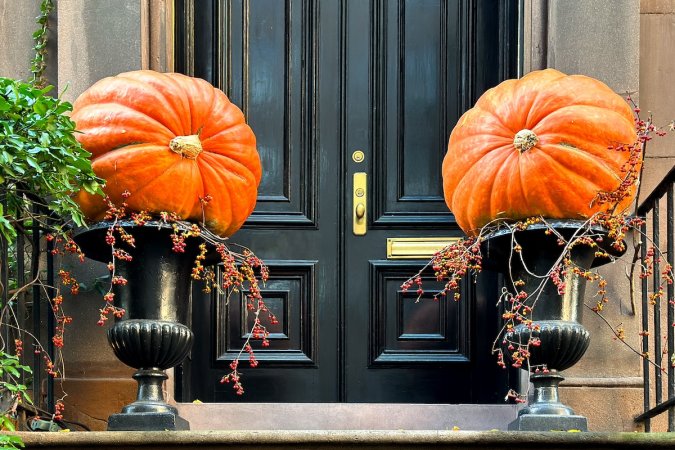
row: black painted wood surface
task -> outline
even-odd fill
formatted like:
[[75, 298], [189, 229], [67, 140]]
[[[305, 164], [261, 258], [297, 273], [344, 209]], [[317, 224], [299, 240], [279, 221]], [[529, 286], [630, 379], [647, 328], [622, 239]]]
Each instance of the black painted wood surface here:
[[[497, 275], [483, 273], [477, 285], [466, 284], [461, 302], [429, 299], [438, 285], [431, 277], [427, 281], [428, 294], [418, 303], [398, 286], [421, 267], [425, 261], [396, 261], [385, 258], [387, 237], [462, 236], [443, 200], [440, 168], [451, 128], [484, 90], [515, 74], [516, 0], [234, 0], [230, 1], [196, 0], [193, 12], [187, 2], [177, 1], [178, 71], [205, 78], [222, 89], [242, 108], [257, 137], [264, 172], [255, 213], [232, 240], [248, 246], [269, 263], [271, 278], [263, 294], [281, 321], [271, 328], [271, 346], [264, 349], [256, 345], [257, 369], [242, 368], [245, 396], [237, 397], [229, 386], [217, 383], [242, 344], [250, 320], [241, 309], [241, 297], [206, 299], [194, 290], [192, 327], [197, 341], [181, 378], [183, 400], [273, 402], [488, 403], [502, 401], [508, 378], [497, 366], [489, 350], [499, 328], [499, 313], [496, 309]], [[368, 173], [368, 232], [364, 237], [352, 235], [352, 173]], [[358, 164], [350, 158], [355, 149], [365, 152], [365, 160]]]

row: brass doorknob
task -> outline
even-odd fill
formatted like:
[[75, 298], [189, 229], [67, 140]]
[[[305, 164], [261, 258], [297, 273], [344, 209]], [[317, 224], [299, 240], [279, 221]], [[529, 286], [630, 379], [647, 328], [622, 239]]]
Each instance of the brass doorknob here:
[[358, 219], [362, 219], [365, 215], [365, 207], [363, 203], [358, 203], [356, 206], [355, 214]]

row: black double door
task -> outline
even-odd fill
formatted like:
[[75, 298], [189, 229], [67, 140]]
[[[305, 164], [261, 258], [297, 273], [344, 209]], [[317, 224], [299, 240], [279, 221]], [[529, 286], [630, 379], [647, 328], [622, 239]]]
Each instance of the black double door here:
[[462, 236], [443, 200], [440, 169], [451, 127], [481, 92], [515, 73], [516, 1], [480, 0], [198, 0], [177, 2], [177, 60], [179, 71], [205, 78], [225, 91], [243, 110], [256, 135], [264, 172], [255, 213], [231, 240], [249, 247], [269, 264], [271, 276], [262, 294], [279, 319], [279, 325], [269, 326], [271, 345], [265, 349], [254, 343], [259, 367], [241, 366], [245, 395], [239, 396], [218, 381], [240, 349], [252, 322], [240, 295], [205, 297], [194, 291], [192, 327], [197, 339], [182, 380], [184, 401], [321, 402], [491, 403], [503, 398], [507, 380], [489, 352], [499, 327], [496, 276], [484, 272], [476, 284], [465, 283], [462, 301], [431, 299], [437, 285], [430, 274], [425, 277], [427, 292], [417, 304], [414, 295], [401, 292], [400, 284], [423, 267], [423, 256], [407, 258], [434, 239]]

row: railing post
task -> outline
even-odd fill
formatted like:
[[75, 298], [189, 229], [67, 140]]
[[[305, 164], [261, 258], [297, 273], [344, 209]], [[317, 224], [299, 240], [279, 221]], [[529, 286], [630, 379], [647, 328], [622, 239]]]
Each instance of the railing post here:
[[[672, 276], [675, 263], [675, 193], [675, 167], [673, 167], [655, 189], [640, 205], [637, 210], [637, 215], [645, 219], [640, 228], [640, 256], [643, 262], [647, 257], [648, 247], [655, 247], [650, 275], [646, 275], [646, 268], [641, 268], [642, 334], [643, 372], [644, 387], [643, 412], [634, 421], [644, 423], [645, 431], [651, 431], [651, 418], [668, 411], [668, 431], [675, 432], [675, 286], [665, 280], [665, 276]], [[663, 357], [664, 349], [661, 323], [663, 316], [662, 307], [666, 308], [667, 329], [666, 358]], [[654, 367], [654, 407], [651, 406], [651, 367]], [[649, 329], [650, 302], [653, 307], [653, 333]], [[661, 213], [665, 206], [666, 237], [662, 236], [662, 222], [664, 218]], [[649, 334], [654, 337], [654, 352], [650, 353]], [[663, 400], [664, 377], [666, 381], [667, 399]], [[647, 219], [650, 219], [651, 236], [648, 236]], [[665, 285], [665, 302], [659, 292]], [[669, 268], [669, 274], [662, 273], [666, 262]], [[649, 290], [651, 286], [652, 290], [651, 296]]]
[[[675, 398], [675, 366], [671, 359], [675, 353], [675, 333], [674, 329], [675, 321], [675, 285], [671, 283], [667, 285], [667, 304], [668, 346], [668, 386], [667, 390], [669, 399]], [[668, 189], [667, 196], [667, 205], [666, 209], [667, 219], [667, 260], [670, 267], [675, 269], [675, 193], [674, 184], [671, 183]], [[671, 432], [675, 431], [675, 407], [670, 407], [668, 411], [668, 431]]]
[[[646, 277], [642, 277], [641, 282], [642, 323], [642, 333], [643, 374], [644, 380], [643, 390], [644, 394], [643, 401], [644, 412], [650, 411], [650, 366], [647, 357], [649, 350], [649, 340], [647, 334], [649, 327], [649, 322], [648, 317], [649, 313], [648, 304], [648, 281]], [[641, 258], [644, 262], [647, 256], [647, 227], [646, 222], [641, 225], [641, 244], [640, 246]], [[648, 417], [644, 422], [645, 431], [650, 432], [650, 420]]]
[[[663, 388], [662, 377], [662, 364], [661, 327], [661, 298], [656, 293], [660, 290], [661, 274], [659, 259], [659, 255], [655, 252], [653, 257], [652, 294], [652, 298], [649, 303], [653, 303], [654, 350], [653, 359], [656, 366], [654, 369], [655, 381], [655, 404], [658, 405], [662, 403], [662, 392]], [[660, 241], [661, 237], [660, 228], [660, 220], [661, 218], [659, 201], [655, 201], [654, 204], [652, 218], [652, 242], [655, 249], [660, 247]]]
[[[34, 283], [32, 290], [32, 310], [33, 332], [36, 340], [41, 343], [42, 328], [41, 317], [42, 313], [41, 308], [41, 293], [39, 283]], [[39, 222], [34, 220], [32, 227], [31, 242], [31, 275], [33, 281], [39, 276], [40, 248], [41, 250]], [[40, 406], [41, 396], [42, 354], [34, 351], [33, 364], [33, 399], [37, 407]], [[37, 206], [33, 205], [33, 214], [37, 213]]]

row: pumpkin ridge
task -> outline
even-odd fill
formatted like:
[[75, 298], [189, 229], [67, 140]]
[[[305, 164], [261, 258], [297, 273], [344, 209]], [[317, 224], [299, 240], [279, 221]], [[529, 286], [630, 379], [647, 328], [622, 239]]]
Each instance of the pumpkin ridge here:
[[[173, 129], [180, 126], [180, 121], [175, 118], [176, 115], [172, 104], [158, 89], [141, 80], [135, 78], [124, 76], [123, 74], [119, 76], [106, 78], [100, 81], [101, 85], [97, 87], [93, 94], [88, 94], [86, 90], [82, 97], [81, 95], [77, 109], [92, 105], [98, 106], [106, 104], [116, 104], [124, 106], [148, 117], [156, 121], [168, 129], [174, 134], [179, 134]], [[118, 89], [114, 89], [115, 85], [122, 81], [131, 86], [133, 90], [133, 96], [126, 93], [122, 94]], [[151, 97], [151, 101], [147, 102], [139, 101], [145, 95]], [[150, 108], [145, 108], [145, 103], [150, 103], [156, 106]], [[130, 106], [127, 101], [130, 98], [134, 98]], [[156, 105], [155, 101], [162, 104]], [[150, 89], [150, 94], [146, 93]]]
[[509, 126], [505, 120], [493, 111], [481, 108], [481, 111], [488, 113], [495, 118], [500, 125], [508, 132], [510, 138], [513, 139], [518, 130], [514, 130], [510, 125]]
[[[491, 194], [490, 197], [490, 204], [489, 208], [490, 214], [496, 218], [501, 211], [498, 211], [496, 205], [499, 201], [497, 197], [502, 197], [506, 196], [509, 204], [513, 204], [509, 194], [509, 190], [511, 179], [511, 175], [513, 171], [513, 167], [518, 165], [517, 161], [513, 161], [514, 158], [519, 158], [519, 153], [511, 151], [507, 155], [505, 160], [499, 165], [494, 178], [495, 181], [490, 189]], [[494, 184], [498, 181], [504, 185], [504, 189], [496, 189]]]
[[[536, 120], [532, 117], [540, 109], [535, 106], [539, 104], [542, 97], [547, 97], [551, 94], [545, 89], [539, 89], [533, 97], [532, 101], [528, 107], [528, 111], [525, 124], [526, 128], [532, 130], [541, 119]], [[555, 82], [565, 77], [565, 74], [549, 67], [548, 69], [543, 69], [542, 74], [547, 75], [558, 75], [554, 78], [547, 79], [547, 83]], [[521, 80], [527, 79], [528, 83], [523, 86], [530, 88], [532, 82], [528, 81], [532, 78], [527, 76], [530, 74], [524, 76]]]
[[[168, 172], [175, 168], [174, 166], [181, 163], [187, 160], [177, 155], [177, 160], [172, 164], [168, 165], [166, 169], [160, 174], [145, 184], [140, 186], [140, 188], [136, 191], [140, 192], [150, 188], [155, 184], [161, 182], [161, 178]], [[132, 195], [134, 194], [132, 191]]]
[[[180, 87], [185, 96], [187, 104], [189, 116], [189, 134], [201, 136], [201, 128], [203, 128], [205, 119], [204, 115], [204, 111], [211, 111], [215, 96], [216, 89], [210, 84], [204, 80], [187, 76], [179, 73], [172, 73], [171, 77]], [[208, 103], [204, 102], [208, 98]]]
[[[494, 186], [497, 181], [494, 176], [494, 171], [498, 169], [510, 155], [512, 153], [511, 149], [502, 147], [503, 151], [494, 150], [484, 156], [479, 162], [475, 164], [468, 170], [457, 184], [457, 188], [453, 197], [453, 206], [457, 205], [458, 200], [457, 196], [461, 193], [468, 196], [464, 202], [459, 199], [459, 204], [463, 205], [463, 210], [459, 213], [463, 216], [475, 217], [481, 219], [489, 215], [493, 208], [492, 203], [492, 196], [488, 201], [488, 205], [483, 199], [482, 194], [492, 192]], [[470, 229], [474, 230], [479, 228], [483, 225], [470, 219]], [[465, 191], [459, 187], [467, 184], [473, 187], [469, 191]], [[483, 183], [476, 182], [476, 180], [484, 180], [488, 178], [488, 181]], [[477, 192], [476, 186], [481, 190]]]
[[[154, 148], [146, 148], [132, 149], [126, 147], [108, 152], [102, 155], [91, 163], [94, 165], [99, 166], [108, 163], [113, 165], [114, 169], [113, 173], [117, 174], [117, 166], [116, 162], [119, 157], [120, 152], [124, 152], [125, 156], [128, 152], [135, 150], [143, 150], [147, 152], [164, 152], [167, 147], [160, 144], [138, 144], [144, 147], [149, 146], [156, 147]], [[135, 189], [138, 191], [145, 189], [148, 185], [148, 184], [153, 182], [163, 175], [170, 169], [172, 164], [169, 164], [161, 173], [157, 174], [147, 183], [140, 186], [140, 189]], [[129, 188], [129, 186], [125, 186], [117, 185], [120, 190], [124, 190]], [[106, 180], [106, 184], [110, 184], [110, 180]], [[116, 181], [116, 176], [113, 176], [115, 183]], [[96, 175], [99, 175], [100, 170], [98, 170]], [[131, 192], [132, 196], [135, 192]], [[133, 156], [137, 157], [139, 156], [135, 155]]]
[[[234, 209], [233, 205], [234, 201], [232, 193], [227, 185], [228, 183], [223, 183], [226, 187], [217, 191], [221, 199], [215, 204], [211, 203], [205, 207], [204, 212], [205, 222], [213, 222], [212, 216], [221, 217], [223, 212], [227, 213], [226, 220], [217, 220], [218, 225], [222, 228], [225, 223], [228, 225], [221, 232], [228, 232], [233, 225], [238, 229], [241, 224], [237, 226], [233, 223], [235, 219], [233, 214]], [[213, 166], [204, 164], [200, 169], [204, 171], [202, 175], [202, 181], [205, 181], [209, 177], [220, 179], [219, 174], [214, 170]], [[204, 194], [214, 195], [207, 190], [203, 184]], [[218, 211], [213, 210], [218, 207]]]
[[[202, 138], [201, 133], [204, 126], [204, 122], [209, 118], [208, 116], [202, 119], [202, 123], [200, 123], [198, 127], [196, 125], [198, 124], [191, 124], [193, 132]], [[216, 100], [217, 96], [217, 92], [212, 89], [210, 93], [210, 101], [207, 107], [203, 108], [207, 111], [211, 111]], [[191, 119], [194, 115], [192, 110], [195, 106], [190, 98]], [[195, 131], [195, 126], [197, 129]]]
[[[605, 169], [605, 175], [612, 177], [613, 176], [618, 182], [620, 178], [617, 172], [620, 171], [623, 164], [618, 164], [614, 167], [608, 163], [607, 159], [601, 157], [601, 155], [596, 154], [590, 151], [586, 148], [581, 148], [577, 147], [572, 144], [561, 142], [559, 145], [570, 151], [574, 152], [578, 155], [582, 157], [586, 157], [592, 159], [595, 163], [597, 165]], [[607, 152], [611, 152], [612, 150], [606, 149]]]
[[557, 116], [564, 116], [570, 114], [570, 110], [574, 110], [574, 116], [578, 118], [578, 120], [586, 122], [592, 117], [589, 113], [592, 113], [599, 116], [605, 116], [609, 114], [614, 117], [609, 118], [603, 117], [605, 121], [613, 123], [617, 120], [626, 121], [632, 130], [634, 122], [632, 116], [626, 116], [626, 111], [615, 110], [591, 104], [572, 104], [561, 107], [550, 113], [540, 120], [537, 125], [539, 125], [547, 120], [554, 120], [558, 118]]
[[[221, 166], [225, 166], [239, 179], [243, 181], [248, 181], [246, 175], [247, 173], [251, 173], [251, 170], [246, 166], [240, 162], [226, 156], [210, 153], [204, 152], [201, 159], [207, 159], [211, 158], [211, 163], [209, 166], [217, 165]], [[207, 166], [203, 163], [206, 161], [201, 161], [201, 162], [205, 168]], [[219, 157], [223, 157], [225, 159], [219, 159]], [[255, 175], [253, 178], [255, 179]]]
[[530, 114], [528, 125], [532, 126], [545, 118], [550, 114], [565, 106], [585, 105], [598, 107], [605, 111], [618, 111], [630, 118], [632, 127], [632, 110], [622, 97], [618, 95], [602, 82], [583, 75], [571, 75], [553, 79], [540, 86], [537, 100], [533, 105], [532, 110], [535, 114]]
[[[200, 169], [197, 164], [190, 164], [190, 172], [189, 178], [196, 180], [191, 184], [195, 185], [194, 190], [198, 201], [200, 197], [205, 197], [204, 190], [204, 181]], [[201, 215], [201, 202], [199, 201], [195, 202], [194, 199], [184, 196], [183, 203], [180, 208], [188, 211], [188, 217], [194, 217], [196, 213]]]
[[[192, 134], [192, 103], [191, 103], [187, 92], [182, 84], [174, 77], [170, 77], [162, 73], [163, 79], [170, 80], [170, 82], [174, 84], [182, 101], [180, 102], [185, 111], [177, 111], [179, 118], [185, 117], [181, 122], [183, 126], [183, 135], [187, 136]], [[167, 97], [168, 92], [162, 94]], [[192, 81], [195, 79], [189, 79]]]
[[[114, 108], [119, 108], [119, 112], [126, 112], [130, 116], [116, 117], [119, 119], [124, 119], [125, 124], [123, 126], [127, 129], [134, 128], [133, 124], [138, 125], [131, 116], [144, 116], [148, 121], [148, 125], [155, 125], [170, 135], [175, 136], [171, 129], [166, 126], [152, 117], [119, 102], [106, 102], [106, 103], [86, 105], [77, 111], [78, 112], [70, 117], [76, 124], [77, 131], [84, 132], [84, 129], [80, 129], [77, 124], [80, 117], [85, 118], [85, 123], [94, 122], [94, 118], [97, 118], [96, 114], [85, 115], [89, 111], [94, 111], [100, 113], [105, 109], [102, 107], [110, 107], [115, 104]], [[108, 128], [120, 125], [116, 123], [106, 123], [103, 127]], [[115, 131], [111, 131], [105, 134], [114, 134], [119, 133], [119, 129]], [[135, 128], [136, 131], [148, 133], [146, 130]]]
[[[606, 189], [597, 183], [596, 179], [590, 176], [583, 176], [578, 173], [579, 165], [561, 158], [563, 155], [559, 149], [555, 149], [556, 145], [552, 144], [542, 149], [542, 152], [552, 159], [568, 173], [581, 178], [586, 181], [593, 184], [599, 191]], [[590, 160], [595, 164], [592, 172], [596, 175], [601, 172], [602, 177], [609, 177], [613, 178], [620, 183], [620, 177], [605, 161], [598, 157], [588, 153], [583, 150], [573, 146], [564, 146], [558, 143], [558, 146], [563, 147], [566, 151], [575, 153], [575, 157]]]
[[115, 175], [113, 176], [113, 180], [118, 188], [122, 190], [128, 190], [133, 195], [139, 196], [147, 189], [151, 188], [154, 184], [158, 183], [160, 179], [170, 171], [173, 165], [168, 165], [161, 173], [157, 175], [151, 180], [144, 184], [137, 185], [133, 191], [129, 190], [127, 186], [123, 186], [119, 184], [116, 174], [117, 174], [117, 170], [115, 170]]
[[246, 171], [251, 171], [251, 169], [242, 162], [237, 159], [232, 157], [232, 156], [208, 150], [204, 149], [206, 150], [201, 154], [205, 157], [210, 156], [211, 158], [215, 158], [215, 161], [222, 165], [221, 160], [218, 158], [223, 158], [223, 160], [226, 160], [237, 167], [245, 170]]
[[[248, 171], [252, 172], [257, 184], [259, 184], [262, 178], [262, 168], [259, 159], [256, 161], [252, 161], [250, 154], [256, 148], [253, 146], [241, 144], [236, 144], [240, 146], [242, 151], [230, 151], [226, 153], [219, 151], [211, 146], [204, 147], [203, 155], [210, 155], [216, 158], [225, 158], [233, 163], [237, 163], [237, 167], [243, 167]], [[228, 150], [236, 149], [235, 145], [230, 145]]]
[[[512, 130], [504, 128], [500, 129], [502, 131], [506, 131], [502, 134], [496, 135], [495, 131], [500, 131], [495, 129], [497, 127], [493, 125], [491, 129], [486, 131], [482, 130], [476, 130], [472, 133], [463, 133], [460, 135], [451, 136], [453, 146], [461, 143], [465, 140], [475, 140], [477, 135], [479, 136], [481, 135], [488, 134], [502, 138], [512, 144], [515, 134]], [[497, 126], [502, 127], [500, 122]]]
[[182, 201], [180, 205], [167, 208], [167, 212], [174, 212], [180, 215], [183, 220], [188, 220], [192, 208], [186, 208], [185, 205], [191, 201], [198, 201], [197, 197], [190, 197], [186, 191], [176, 192], [177, 187], [176, 183], [166, 179], [167, 175], [173, 171], [179, 171], [184, 175], [180, 177], [181, 181], [189, 183], [190, 187], [194, 185], [193, 175], [195, 170], [191, 170], [188, 175], [185, 170], [179, 170], [180, 166], [184, 166], [186, 164], [195, 165], [194, 161], [178, 157], [179, 159], [172, 164], [169, 164], [163, 172], [148, 183], [136, 188], [136, 192], [131, 192], [132, 196], [129, 201], [143, 197], [153, 198], [157, 196], [153, 193], [157, 188], [154, 186], [158, 185], [165, 190], [170, 189], [177, 194], [172, 196], [173, 202], [182, 197]]
[[[451, 135], [451, 146], [452, 150], [448, 150], [443, 160], [442, 167], [444, 189], [452, 187], [453, 191], [472, 166], [479, 163], [485, 157], [496, 150], [503, 147], [512, 149], [512, 140], [507, 140], [501, 143], [495, 142], [490, 145], [485, 145], [478, 151], [472, 152], [468, 149], [472, 149], [476, 146], [470, 145], [466, 151], [459, 151], [464, 150], [464, 146], [457, 145], [452, 141], [453, 137]], [[476, 137], [472, 136], [474, 142]], [[463, 142], [463, 139], [458, 142]], [[449, 202], [452, 203], [452, 198]]]
[[[231, 119], [226, 123], [221, 123], [217, 131], [211, 130], [211, 133], [204, 134], [202, 130], [200, 137], [205, 141], [216, 135], [221, 131], [227, 129], [244, 121], [244, 116], [240, 109], [230, 102], [227, 96], [221, 92], [216, 92], [215, 98], [212, 105], [211, 114], [205, 119], [205, 123], [215, 121], [214, 116], [222, 120], [225, 116]], [[215, 109], [215, 105], [219, 102], [224, 103], [224, 108], [221, 107], [218, 111]], [[236, 121], [234, 117], [228, 117], [231, 115], [237, 116]]]
[[[240, 129], [246, 131], [250, 130], [250, 126], [245, 123], [240, 123], [234, 125], [227, 128], [224, 128], [206, 138], [202, 138], [202, 142], [204, 146], [210, 145], [214, 140], [218, 141], [221, 139], [227, 138], [228, 142], [232, 137], [223, 134], [237, 134], [236, 132]], [[255, 145], [255, 136], [251, 135], [251, 144]]]
[[[545, 155], [538, 158], [524, 158], [525, 171], [521, 166], [521, 181], [524, 194], [527, 204], [528, 212], [526, 216], [534, 216], [541, 215], [552, 218], [560, 218], [562, 215], [562, 211], [555, 200], [556, 196], [551, 193], [551, 189], [558, 188], [546, 181], [542, 186], [539, 182], [542, 178], [538, 172], [544, 172], [545, 166], [541, 159], [550, 159]], [[514, 217], [514, 219], [522, 219], [527, 217]], [[545, 173], [552, 173], [549, 169]]]
[[[551, 173], [556, 173], [555, 179], [559, 182], [552, 184], [549, 178], [546, 184], [546, 188], [536, 193], [537, 196], [541, 196], [543, 191], [548, 198], [547, 209], [551, 211], [551, 204], [557, 212], [552, 215], [553, 218], [569, 217], [565, 210], [576, 209], [569, 206], [573, 201], [568, 202], [568, 207], [565, 209], [559, 207], [558, 196], [553, 194], [552, 190], [560, 186], [562, 181], [562, 188], [575, 192], [573, 200], [582, 201], [582, 210], [574, 210], [575, 218], [579, 216], [588, 217], [588, 207], [595, 195], [588, 199], [592, 192], [600, 192], [599, 187], [595, 181], [581, 175], [575, 170], [563, 165], [548, 152], [542, 149], [537, 156], [540, 159], [535, 163], [540, 172]], [[588, 187], [589, 183], [593, 185], [593, 189]], [[580, 193], [580, 189], [584, 189], [585, 193]]]
[[551, 117], [548, 121], [541, 124], [539, 137], [543, 145], [559, 145], [563, 143], [567, 143], [585, 153], [593, 155], [600, 160], [607, 163], [618, 171], [628, 158], [626, 153], [612, 150], [607, 147], [611, 145], [623, 144], [630, 145], [636, 142], [637, 136], [633, 127], [633, 122], [622, 115], [608, 111], [607, 113], [615, 122], [624, 125], [613, 127], [603, 127], [599, 116], [603, 111], [592, 108], [598, 114], [592, 119], [580, 120], [571, 126], [561, 127], [558, 122], [564, 123], [572, 118], [583, 114], [583, 110], [590, 109], [583, 106], [582, 113], [571, 107], [566, 109], [555, 117]]
[[[118, 75], [118, 77], [124, 80], [132, 80], [142, 84], [144, 90], [151, 89], [156, 93], [159, 98], [163, 99], [168, 106], [167, 110], [161, 110], [159, 107], [157, 112], [163, 117], [170, 118], [180, 128], [172, 132], [177, 135], [185, 135], [190, 132], [190, 127], [186, 127], [182, 118], [186, 113], [190, 113], [190, 105], [184, 90], [182, 86], [171, 77], [159, 72], [141, 71], [133, 71]], [[155, 82], [164, 84], [167, 83], [172, 86], [171, 92], [165, 92], [150, 81], [148, 78], [153, 78]]]
[[[514, 210], [519, 210], [526, 205], [526, 198], [522, 183], [521, 164], [521, 160], [526, 157], [517, 152], [512, 151], [508, 158], [504, 163], [498, 174], [502, 183], [504, 183], [504, 187], [499, 193], [502, 199], [501, 206], [491, 205], [491, 211], [494, 217], [499, 217], [499, 212], [513, 214]], [[491, 197], [491, 202], [497, 202], [497, 194]], [[503, 207], [505, 202], [508, 206], [508, 208]]]

